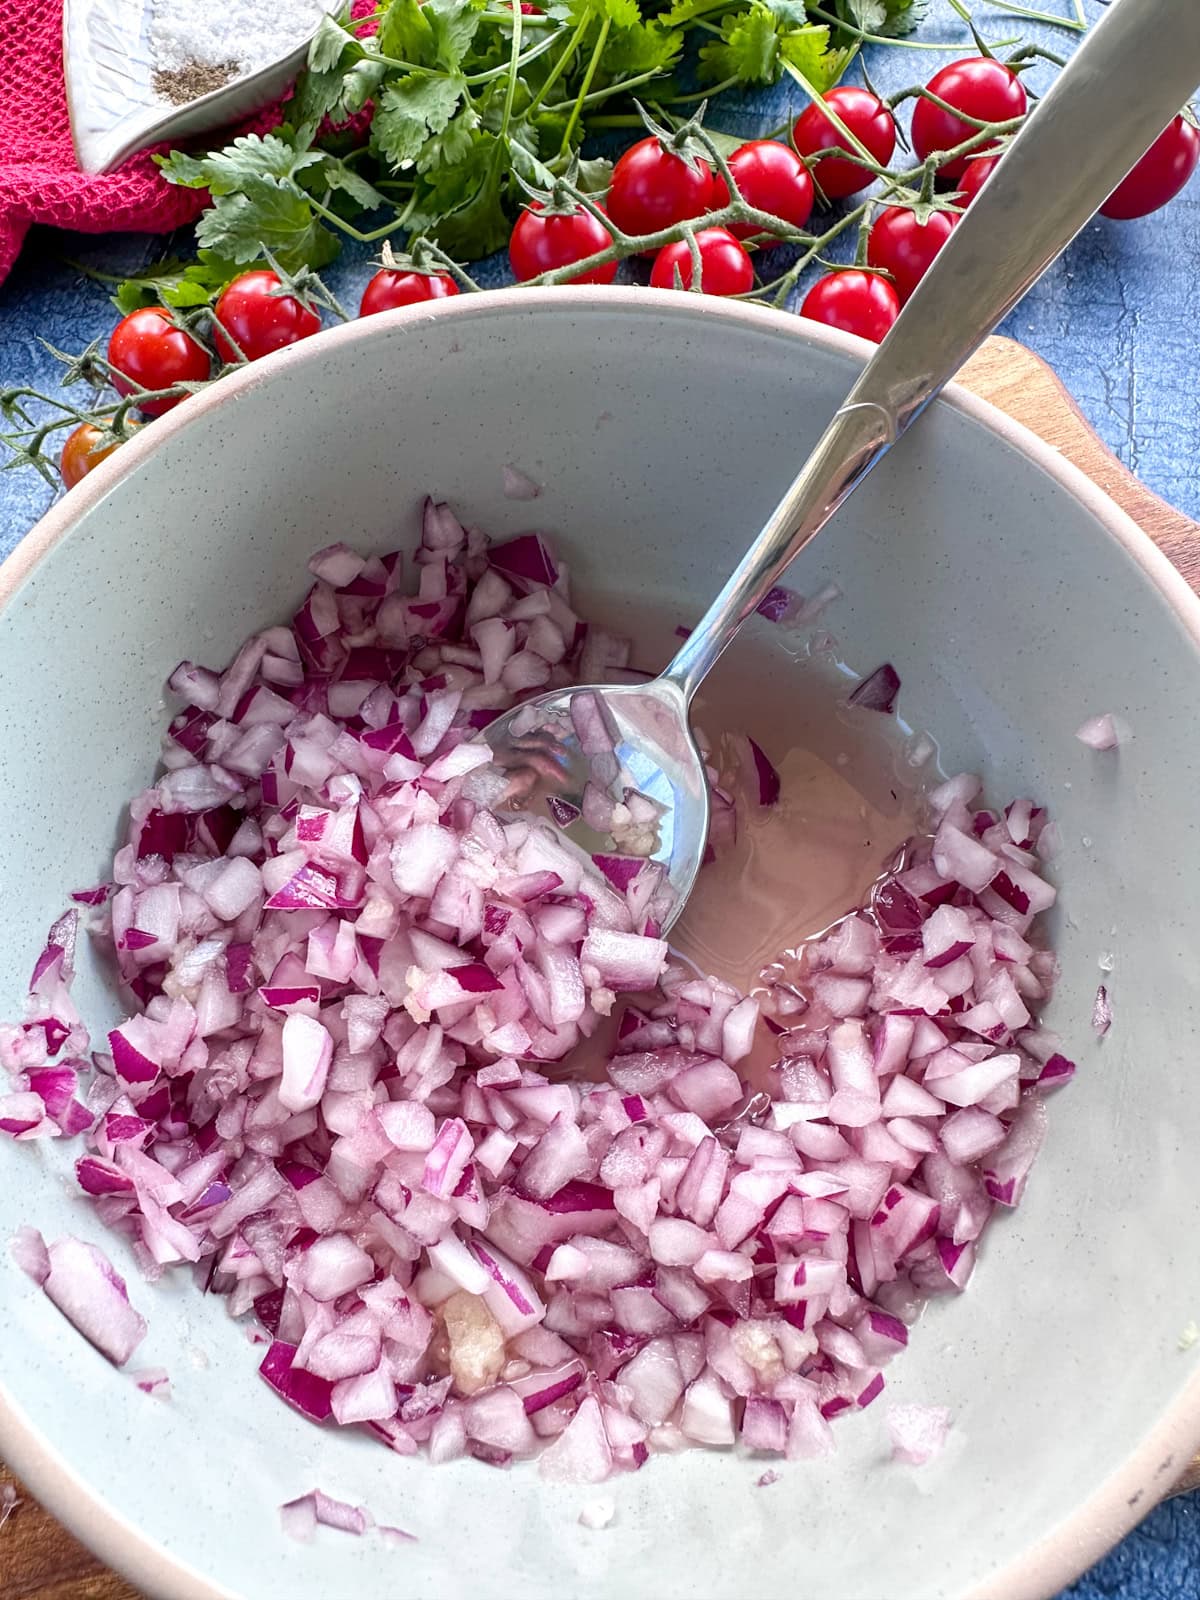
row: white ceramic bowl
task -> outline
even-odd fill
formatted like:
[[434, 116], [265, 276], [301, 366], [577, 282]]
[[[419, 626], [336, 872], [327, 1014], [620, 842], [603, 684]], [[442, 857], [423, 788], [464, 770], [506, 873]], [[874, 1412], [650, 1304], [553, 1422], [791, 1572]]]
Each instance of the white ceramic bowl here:
[[[287, 1411], [261, 1383], [246, 1332], [181, 1277], [145, 1285], [125, 1249], [108, 1243], [152, 1329], [136, 1360], [170, 1370], [172, 1401], [150, 1400], [85, 1344], [4, 1254], [0, 1265], [0, 1451], [41, 1499], [102, 1556], [155, 1596], [312, 1600], [379, 1597], [766, 1600], [800, 1593], [835, 1600], [1034, 1600], [1070, 1580], [1169, 1488], [1200, 1438], [1200, 1351], [1180, 1352], [1180, 1332], [1199, 1311], [1200, 1093], [1194, 1069], [1200, 855], [1195, 842], [1200, 604], [1125, 517], [1052, 453], [987, 407], [953, 392], [889, 458], [794, 569], [802, 590], [833, 576], [846, 595], [829, 621], [852, 663], [896, 662], [908, 719], [937, 731], [947, 767], [980, 768], [998, 793], [1032, 793], [1051, 803], [1064, 836], [1055, 929], [1065, 970], [1051, 1014], [1081, 1069], [1052, 1105], [1051, 1132], [1020, 1211], [995, 1225], [968, 1293], [933, 1306], [875, 1408], [838, 1424], [835, 1459], [787, 1468], [768, 1490], [753, 1486], [764, 1465], [713, 1452], [661, 1458], [611, 1485], [617, 1520], [601, 1533], [577, 1523], [591, 1490], [544, 1486], [529, 1466], [505, 1474], [471, 1461], [433, 1469], [358, 1438], [328, 1436]], [[511, 291], [365, 320], [268, 359], [149, 428], [56, 507], [0, 572], [0, 792], [4, 793], [0, 1015], [13, 1015], [40, 936], [71, 890], [104, 871], [124, 800], [147, 780], [162, 723], [161, 682], [181, 655], [220, 663], [255, 625], [284, 617], [302, 592], [304, 556], [337, 537], [380, 550], [408, 537], [423, 492], [451, 496], [467, 518], [503, 535], [535, 520], [561, 538], [581, 595], [650, 598], [695, 615], [849, 386], [865, 347], [796, 319], [699, 297], [614, 290]], [[0, 1155], [0, 1239], [21, 1223], [105, 1238], [70, 1178], [69, 1150], [7, 1144]], [[275, 1508], [316, 1484], [419, 1536], [400, 1551], [326, 1531], [308, 1548], [281, 1537]], [[954, 1443], [921, 1471], [888, 1463], [882, 1417], [887, 1397], [949, 1405]], [[1128, 718], [1134, 738], [1116, 754], [1093, 754], [1072, 737], [1085, 715], [1108, 709]], [[547, 484], [535, 507], [500, 498], [500, 466], [513, 461]], [[1105, 951], [1115, 1026], [1099, 1044], [1088, 1021]], [[116, 1004], [94, 970], [78, 986], [86, 1015], [111, 1018]]]

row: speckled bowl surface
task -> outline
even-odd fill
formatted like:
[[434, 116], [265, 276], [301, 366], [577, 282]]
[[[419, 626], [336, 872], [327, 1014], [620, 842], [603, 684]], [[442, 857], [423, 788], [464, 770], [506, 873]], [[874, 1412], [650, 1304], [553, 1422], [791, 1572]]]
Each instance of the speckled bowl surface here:
[[[55, 1513], [149, 1594], [200, 1600], [368, 1600], [401, 1594], [413, 1600], [651, 1600], [1036, 1600], [1069, 1582], [1169, 1486], [1200, 1439], [1200, 1349], [1180, 1351], [1180, 1331], [1199, 1313], [1200, 1085], [1195, 1074], [1200, 857], [1196, 844], [1200, 604], [1123, 515], [1030, 435], [966, 395], [951, 393], [890, 456], [792, 570], [801, 590], [833, 577], [845, 592], [829, 621], [849, 662], [898, 665], [905, 717], [937, 732], [946, 768], [979, 768], [998, 792], [1035, 794], [1053, 807], [1063, 836], [1055, 923], [1064, 976], [1050, 1015], [1080, 1070], [1053, 1102], [1049, 1137], [1021, 1208], [991, 1232], [969, 1292], [931, 1308], [875, 1407], [837, 1424], [838, 1454], [755, 1487], [765, 1463], [722, 1452], [663, 1457], [611, 1485], [616, 1521], [595, 1533], [576, 1520], [595, 1490], [543, 1485], [530, 1465], [502, 1473], [470, 1461], [437, 1468], [310, 1427], [265, 1389], [245, 1330], [181, 1276], [146, 1285], [122, 1245], [107, 1243], [151, 1329], [137, 1361], [169, 1369], [173, 1398], [157, 1403], [108, 1366], [0, 1253], [0, 1451]], [[502, 292], [365, 320], [270, 358], [154, 424], [57, 505], [0, 572], [0, 791], [5, 795], [5, 846], [0, 859], [0, 1015], [14, 1015], [42, 933], [71, 890], [103, 874], [125, 800], [148, 780], [165, 715], [160, 686], [181, 655], [221, 663], [254, 627], [286, 616], [303, 591], [305, 555], [338, 537], [375, 550], [409, 539], [421, 495], [432, 490], [499, 535], [536, 523], [555, 532], [578, 586], [618, 615], [631, 594], [695, 616], [847, 390], [865, 347], [795, 318], [692, 296], [595, 289]], [[21, 1223], [107, 1239], [72, 1182], [68, 1149], [7, 1143], [0, 1153], [0, 1239]], [[417, 1536], [400, 1549], [323, 1530], [308, 1548], [282, 1538], [276, 1507], [317, 1484]], [[949, 1405], [956, 1425], [944, 1456], [921, 1471], [889, 1463], [882, 1415], [889, 1398]], [[1086, 714], [1119, 712], [1134, 732], [1117, 754], [1096, 755], [1072, 738]], [[1112, 954], [1113, 1031], [1099, 1042], [1088, 1025], [1102, 954]], [[511, 461], [547, 485], [534, 507], [500, 498], [500, 468]], [[78, 996], [97, 1026], [117, 1014], [100, 972], [85, 968]], [[772, 671], [796, 670], [757, 618], [747, 648], [774, 651]]]

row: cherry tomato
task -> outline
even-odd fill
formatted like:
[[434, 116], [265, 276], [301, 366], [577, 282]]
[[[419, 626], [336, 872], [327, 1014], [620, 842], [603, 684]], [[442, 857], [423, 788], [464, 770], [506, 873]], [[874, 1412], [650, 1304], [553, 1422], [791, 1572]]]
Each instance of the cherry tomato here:
[[[894, 152], [896, 128], [891, 111], [871, 91], [853, 86], [832, 88], [825, 96], [825, 102], [881, 166], [886, 166]], [[810, 171], [814, 182], [829, 199], [843, 198], [860, 191], [874, 181], [874, 173], [848, 159], [824, 158], [816, 162]], [[825, 149], [847, 147], [845, 138], [819, 105], [813, 102], [795, 122], [793, 137], [796, 148], [802, 156], [811, 156]]]
[[868, 238], [867, 259], [870, 266], [888, 272], [901, 304], [908, 300], [953, 229], [955, 218], [945, 211], [933, 212], [926, 223], [920, 223], [911, 209], [894, 205], [882, 211], [874, 222]]
[[[598, 219], [580, 207], [570, 214], [543, 214], [543, 206], [535, 201], [519, 215], [510, 238], [509, 253], [511, 266], [518, 280], [524, 282], [541, 274], [585, 259], [608, 247], [612, 238]], [[570, 282], [611, 284], [618, 267], [615, 261], [571, 277]]]
[[715, 181], [711, 168], [703, 162], [688, 160], [664, 148], [656, 137], [648, 137], [631, 146], [616, 163], [608, 196], [608, 211], [615, 223], [626, 232], [635, 235], [654, 232], [700, 215], [724, 203], [723, 185]]
[[[777, 216], [798, 228], [803, 228], [812, 211], [814, 193], [812, 180], [803, 162], [788, 146], [773, 140], [757, 140], [744, 144], [730, 156], [728, 163], [743, 198], [748, 204]], [[735, 224], [728, 230], [739, 239], [751, 237], [759, 230], [745, 224]], [[714, 180], [721, 193], [719, 203], [725, 203], [725, 184], [719, 177]]]
[[[701, 263], [701, 287], [705, 293], [716, 295], [734, 295], [748, 292], [754, 285], [753, 268], [748, 254], [736, 238], [724, 227], [699, 230], [696, 237]], [[677, 270], [684, 289], [690, 289], [692, 282], [692, 258], [687, 242], [682, 241], [663, 247], [656, 256], [650, 278], [651, 287], [675, 288]]]
[[957, 198], [955, 203], [964, 208], [970, 204], [976, 197], [983, 184], [998, 163], [1000, 157], [983, 157], [968, 161], [957, 183]]
[[879, 343], [898, 317], [900, 304], [895, 288], [878, 274], [857, 269], [847, 269], [829, 273], [814, 284], [801, 306], [800, 315]]
[[[160, 308], [151, 307], [137, 310], [125, 316], [114, 328], [107, 347], [107, 359], [114, 369], [113, 386], [123, 397], [138, 389], [163, 390], [185, 381], [202, 381], [211, 375], [210, 355], [189, 335], [174, 325], [168, 313]], [[149, 402], [139, 408], [147, 415], [158, 416], [176, 406], [182, 396]]]
[[1126, 220], [1144, 216], [1164, 206], [1182, 190], [1200, 162], [1200, 132], [1184, 116], [1178, 115], [1174, 119], [1101, 207], [1101, 214], [1113, 219]]
[[360, 317], [396, 308], [456, 295], [460, 292], [456, 281], [448, 274], [433, 274], [420, 271], [386, 268], [377, 272], [366, 285], [360, 303]]
[[101, 448], [96, 448], [103, 437], [103, 431], [91, 423], [84, 423], [73, 430], [65, 441], [60, 458], [60, 474], [65, 488], [72, 488], [97, 465], [118, 449], [122, 441], [116, 440]]
[[252, 361], [318, 332], [321, 326], [320, 316], [295, 296], [274, 294], [281, 284], [278, 276], [270, 270], [257, 270], [242, 275], [232, 281], [217, 300], [214, 315], [231, 337], [227, 338], [219, 331], [214, 332], [216, 345], [224, 360], [233, 361], [239, 357], [230, 340], [234, 340], [247, 360]]
[[[938, 71], [925, 87], [960, 112], [981, 122], [1002, 122], [1024, 115], [1027, 107], [1026, 93], [1015, 71], [994, 58], [974, 57], [956, 61]], [[913, 147], [922, 161], [932, 153], [949, 150], [966, 141], [980, 130], [930, 101], [920, 97], [914, 108], [911, 131]], [[940, 167], [940, 176], [955, 178], [962, 173], [970, 157], [960, 157]], [[993, 148], [985, 143], [978, 150]]]

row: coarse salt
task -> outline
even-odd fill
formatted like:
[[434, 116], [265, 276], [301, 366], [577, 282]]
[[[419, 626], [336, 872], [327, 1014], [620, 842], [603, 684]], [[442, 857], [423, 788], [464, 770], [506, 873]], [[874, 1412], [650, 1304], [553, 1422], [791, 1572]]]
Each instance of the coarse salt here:
[[152, 0], [149, 23], [149, 40], [156, 74], [172, 78], [193, 69], [226, 69], [229, 78], [245, 76], [264, 68], [312, 35], [326, 7], [321, 0], [219, 0]]

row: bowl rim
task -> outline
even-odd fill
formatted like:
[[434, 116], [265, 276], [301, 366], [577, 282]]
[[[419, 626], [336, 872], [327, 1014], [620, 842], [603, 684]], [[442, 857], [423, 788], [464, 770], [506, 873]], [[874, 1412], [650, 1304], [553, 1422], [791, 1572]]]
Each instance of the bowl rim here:
[[[673, 320], [732, 324], [838, 353], [864, 365], [875, 347], [866, 341], [799, 316], [750, 303], [667, 290], [588, 285], [545, 288], [512, 287], [433, 301], [348, 321], [230, 373], [221, 383], [189, 398], [137, 434], [52, 505], [0, 565], [0, 620], [25, 581], [90, 510], [111, 494], [167, 436], [197, 423], [210, 412], [300, 366], [319, 364], [326, 349], [369, 341], [387, 329], [413, 328], [441, 320], [468, 322], [502, 311], [569, 314], [574, 309], [603, 308], [616, 315], [636, 307]], [[1097, 1561], [1155, 1506], [1200, 1446], [1200, 1368], [1165, 1412], [1099, 1488], [1053, 1529], [962, 1594], [959, 1600], [1048, 1600]], [[168, 1600], [242, 1600], [241, 1596], [205, 1577], [111, 1507], [37, 1431], [0, 1379], [0, 1441], [8, 1464], [46, 1508], [99, 1557], [142, 1589]], [[1147, 534], [1106, 492], [1037, 435], [997, 407], [952, 382], [935, 403], [967, 417], [1036, 465], [1121, 547], [1173, 609], [1200, 656], [1200, 598]]]

